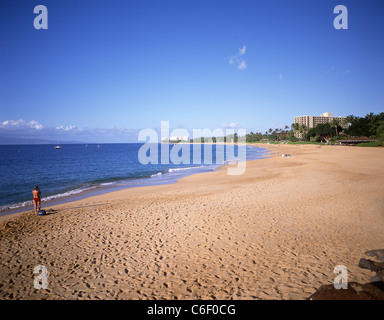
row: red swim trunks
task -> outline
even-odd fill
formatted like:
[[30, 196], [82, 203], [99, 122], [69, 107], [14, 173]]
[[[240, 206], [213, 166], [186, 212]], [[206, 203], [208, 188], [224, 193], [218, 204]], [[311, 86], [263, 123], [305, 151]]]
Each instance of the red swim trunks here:
[[33, 198], [33, 201], [38, 202], [40, 201], [40, 197], [35, 197], [37, 198]]

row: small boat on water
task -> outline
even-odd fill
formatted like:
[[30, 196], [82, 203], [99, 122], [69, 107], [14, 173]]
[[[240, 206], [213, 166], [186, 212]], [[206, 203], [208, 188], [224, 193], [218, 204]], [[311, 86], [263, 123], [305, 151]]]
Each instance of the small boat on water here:
[[61, 149], [63, 147], [59, 146], [55, 146], [54, 149]]

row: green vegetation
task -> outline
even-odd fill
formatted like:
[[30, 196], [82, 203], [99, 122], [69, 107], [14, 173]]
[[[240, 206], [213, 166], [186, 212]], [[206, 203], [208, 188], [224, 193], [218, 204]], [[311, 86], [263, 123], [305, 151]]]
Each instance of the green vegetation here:
[[340, 132], [342, 131], [342, 128], [337, 121], [333, 122], [333, 121], [330, 123], [325, 123], [319, 124], [314, 128], [309, 129], [306, 138], [310, 140], [315, 142], [326, 141], [333, 137], [338, 137]]
[[248, 141], [246, 142], [251, 144], [254, 143], [271, 144], [281, 144], [281, 143], [293, 145], [308, 144], [325, 145], [325, 143], [323, 142], [318, 142], [302, 141], [292, 142], [288, 141], [284, 142], [276, 141], [256, 141], [250, 142]]
[[299, 140], [295, 137], [295, 131], [292, 126], [291, 129], [287, 126], [286, 125], [284, 129], [279, 128], [273, 129], [271, 128], [263, 134], [263, 133], [258, 132], [254, 133], [254, 131], [246, 135], [247, 142], [253, 143], [251, 142], [274, 142], [289, 141], [294, 142]]
[[384, 146], [384, 144], [383, 143], [379, 141], [376, 141], [374, 142], [360, 143], [355, 146], [362, 147], [377, 147]]
[[[308, 128], [304, 125], [293, 123], [291, 127], [285, 126], [284, 129], [278, 128], [273, 129], [271, 128], [264, 133], [258, 132], [251, 132], [245, 136], [247, 143], [266, 143], [277, 144], [281, 143], [294, 144], [316, 144], [320, 145], [327, 144], [339, 144], [338, 141], [349, 137], [365, 137], [377, 140], [376, 142], [363, 143], [359, 143], [358, 146], [384, 146], [384, 112], [376, 115], [372, 113], [368, 114], [364, 117], [358, 117], [351, 115], [347, 116], [342, 124], [337, 118], [328, 123], [319, 124], [314, 128]], [[200, 143], [209, 142], [213, 143], [220, 142], [238, 142], [238, 136], [236, 133], [225, 137], [219, 137], [205, 138], [199, 138], [190, 141]]]
[[360, 146], [384, 146], [384, 112], [380, 112], [382, 113], [376, 115], [372, 113], [367, 114], [365, 117], [356, 117], [351, 115], [346, 118], [350, 125], [345, 131], [347, 135], [352, 137], [363, 136], [377, 140], [376, 142], [372, 142], [368, 143], [358, 144]]
[[384, 146], [384, 112], [376, 115], [372, 113], [368, 114], [364, 117], [357, 117], [352, 115], [346, 116], [344, 123], [340, 123], [336, 118], [329, 123], [319, 124], [314, 128], [309, 129], [307, 135], [303, 137], [304, 140], [316, 142], [325, 141], [331, 144], [336, 144], [340, 140], [349, 137], [365, 137], [377, 140], [377, 142], [361, 143], [357, 144], [360, 146]]
[[206, 143], [204, 142], [211, 143], [228, 142], [232, 142], [237, 143], [238, 141], [238, 134], [236, 133], [221, 137], [203, 137], [189, 140], [191, 141], [189, 142], [196, 143]]

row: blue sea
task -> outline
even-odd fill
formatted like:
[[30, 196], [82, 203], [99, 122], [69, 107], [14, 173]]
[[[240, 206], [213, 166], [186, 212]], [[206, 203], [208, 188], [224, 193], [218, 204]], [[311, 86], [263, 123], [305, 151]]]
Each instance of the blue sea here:
[[[204, 163], [204, 145], [199, 145], [199, 152], [194, 154], [201, 154], [201, 163], [196, 163], [193, 153], [195, 147], [188, 145], [190, 149], [190, 163], [173, 164], [170, 160], [168, 164], [161, 164], [160, 151], [162, 146], [158, 144], [159, 156], [159, 164], [142, 164], [139, 160], [138, 153], [143, 144], [139, 143], [128, 143], [126, 144], [63, 144], [60, 149], [55, 149], [53, 145], [0, 145], [0, 215], [25, 210], [32, 208], [32, 190], [35, 185], [39, 186], [42, 193], [42, 206], [47, 201], [52, 204], [74, 200], [98, 194], [132, 187], [173, 183], [185, 176], [198, 173], [213, 171], [224, 164], [240, 160], [236, 144], [232, 157], [223, 145], [216, 150], [216, 144], [211, 145], [212, 162]], [[258, 159], [266, 156], [266, 149], [246, 146], [246, 160]], [[169, 149], [169, 154], [174, 146], [170, 144]]]

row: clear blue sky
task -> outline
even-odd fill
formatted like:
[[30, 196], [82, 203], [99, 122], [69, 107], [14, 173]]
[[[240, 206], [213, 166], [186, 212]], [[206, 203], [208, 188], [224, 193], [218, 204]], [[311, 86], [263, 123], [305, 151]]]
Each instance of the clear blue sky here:
[[[337, 116], [355, 115], [364, 117], [368, 112], [378, 113], [384, 111], [384, 2], [380, 0], [230, 0], [202, 0], [50, 1], [7, 1], [2, 1], [0, 15], [0, 135], [34, 137], [95, 142], [137, 142], [137, 132], [144, 128], [158, 128], [162, 120], [170, 121], [171, 128], [202, 129], [233, 127], [262, 132], [292, 124], [294, 115], [319, 115], [324, 112], [332, 112]], [[348, 30], [336, 30], [333, 25], [335, 6], [342, 4], [348, 8]], [[34, 30], [34, 7], [40, 4], [48, 8], [48, 30]]]

